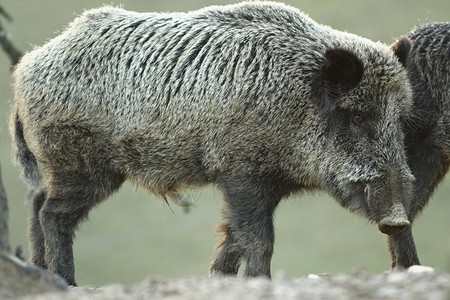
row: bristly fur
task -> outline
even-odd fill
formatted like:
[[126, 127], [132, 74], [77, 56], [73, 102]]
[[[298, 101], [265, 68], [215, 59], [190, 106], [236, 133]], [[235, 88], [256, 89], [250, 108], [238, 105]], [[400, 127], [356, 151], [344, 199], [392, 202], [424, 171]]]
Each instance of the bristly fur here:
[[[246, 2], [234, 5], [210, 7], [189, 13], [140, 13], [109, 7], [87, 11], [73, 21], [63, 33], [24, 56], [14, 73], [15, 103], [12, 116], [11, 129], [25, 176], [36, 182], [38, 166], [46, 180], [35, 194], [30, 229], [30, 241], [33, 262], [62, 276], [75, 286], [72, 246], [75, 229], [92, 208], [118, 189], [125, 180], [130, 180], [160, 196], [175, 195], [184, 189], [214, 183], [224, 192], [226, 204], [224, 214], [226, 237], [219, 255], [212, 265], [210, 273], [235, 274], [242, 260], [246, 262], [245, 276], [270, 276], [270, 262], [273, 251], [274, 236], [272, 216], [279, 201], [288, 194], [303, 190], [324, 190], [336, 198], [341, 205], [378, 223], [389, 215], [392, 204], [404, 202], [412, 177], [406, 164], [400, 120], [401, 116], [408, 113], [411, 105], [411, 92], [406, 73], [396, 56], [387, 46], [318, 24], [296, 9], [279, 3], [263, 2]], [[30, 161], [20, 158], [28, 152], [33, 154]], [[369, 186], [368, 196], [362, 192]]]
[[[405, 135], [405, 144], [408, 163], [412, 172], [416, 179], [410, 201], [411, 212], [410, 210], [411, 222], [419, 214], [428, 202], [437, 186], [442, 182], [449, 169], [450, 163], [450, 38], [450, 23], [434, 23], [423, 25], [410, 32], [407, 36], [400, 39], [400, 43], [406, 39], [412, 40], [413, 44], [409, 52], [406, 66], [413, 91], [413, 105], [410, 114], [403, 119], [403, 123]], [[420, 264], [411, 230], [409, 228], [400, 233], [389, 237], [389, 246], [392, 257], [392, 266], [405, 268], [415, 264]]]

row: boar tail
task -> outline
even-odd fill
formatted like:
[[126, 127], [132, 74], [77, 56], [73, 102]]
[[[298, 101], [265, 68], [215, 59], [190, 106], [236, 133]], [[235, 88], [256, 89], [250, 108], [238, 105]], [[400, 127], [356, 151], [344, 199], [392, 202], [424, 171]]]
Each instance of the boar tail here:
[[26, 141], [24, 137], [23, 126], [22, 122], [17, 112], [16, 112], [11, 123], [11, 133], [13, 140], [13, 144], [15, 160], [15, 163], [20, 166], [22, 172], [21, 176], [24, 181], [29, 187], [30, 189], [35, 190], [39, 187], [42, 177], [38, 167], [36, 159], [34, 155], [29, 148]]

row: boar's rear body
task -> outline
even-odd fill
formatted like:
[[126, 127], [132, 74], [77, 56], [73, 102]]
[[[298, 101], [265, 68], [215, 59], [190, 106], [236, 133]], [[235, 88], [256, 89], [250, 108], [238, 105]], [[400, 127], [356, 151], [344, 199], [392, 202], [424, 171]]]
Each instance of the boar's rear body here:
[[[412, 196], [410, 212], [411, 221], [417, 216], [428, 202], [437, 186], [442, 182], [450, 167], [450, 31], [450, 23], [433, 23], [420, 26], [407, 35], [414, 42], [408, 57], [406, 66], [413, 91], [413, 106], [409, 116], [404, 121], [405, 144], [408, 163], [412, 172], [416, 179]], [[415, 264], [419, 264], [419, 260], [410, 227], [396, 235], [389, 236], [389, 246], [392, 257], [392, 267], [405, 268]]]
[[[236, 274], [242, 261], [246, 262], [245, 276], [269, 276], [274, 237], [272, 215], [281, 198], [295, 191], [323, 189], [336, 198], [341, 205], [368, 218], [390, 232], [408, 225], [408, 205], [405, 201], [412, 177], [407, 166], [402, 144], [403, 136], [399, 123], [400, 114], [408, 111], [411, 104], [411, 93], [406, 74], [397, 57], [385, 46], [317, 24], [296, 9], [281, 4], [253, 2], [173, 14], [138, 13], [107, 7], [86, 12], [78, 18], [59, 36], [24, 56], [15, 71], [15, 104], [10, 126], [17, 150], [17, 158], [34, 193], [32, 216], [30, 222], [30, 240], [33, 262], [61, 275], [75, 286], [72, 247], [73, 232], [92, 207], [107, 197], [128, 179], [162, 197], [174, 195], [189, 187], [214, 183], [224, 192], [225, 200], [222, 249], [209, 270], [214, 274]], [[379, 224], [389, 218], [393, 207], [403, 223]], [[34, 165], [41, 170], [44, 180], [40, 183]]]

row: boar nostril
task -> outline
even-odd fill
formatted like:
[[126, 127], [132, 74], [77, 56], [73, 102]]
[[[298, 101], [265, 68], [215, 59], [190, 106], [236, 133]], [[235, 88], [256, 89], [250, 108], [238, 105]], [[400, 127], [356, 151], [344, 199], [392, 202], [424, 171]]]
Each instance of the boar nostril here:
[[392, 205], [392, 206], [387, 215], [378, 223], [378, 227], [381, 232], [388, 235], [392, 235], [397, 234], [405, 228], [410, 225], [408, 218], [403, 205], [400, 203], [396, 203]]
[[408, 226], [410, 225], [410, 223], [406, 221], [396, 224], [380, 224], [378, 227], [381, 232], [388, 235], [394, 235], [399, 233]]

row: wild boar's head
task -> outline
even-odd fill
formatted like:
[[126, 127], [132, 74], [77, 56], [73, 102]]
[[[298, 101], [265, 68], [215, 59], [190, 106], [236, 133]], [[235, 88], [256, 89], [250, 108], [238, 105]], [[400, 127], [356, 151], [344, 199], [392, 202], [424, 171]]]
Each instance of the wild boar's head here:
[[401, 64], [405, 62], [410, 45], [409, 40], [403, 39], [393, 49], [393, 59], [397, 59], [398, 68], [385, 68], [384, 61], [375, 55], [364, 58], [371, 63], [366, 65], [354, 52], [340, 49], [329, 49], [325, 54], [326, 59], [321, 72], [321, 89], [318, 94], [320, 111], [327, 123], [323, 138], [324, 154], [318, 156], [317, 166], [322, 187], [335, 197], [342, 206], [367, 218], [378, 225], [380, 231], [386, 234], [396, 234], [411, 223], [408, 217], [410, 205], [408, 201], [414, 178], [407, 164], [403, 142], [404, 138], [400, 121], [403, 114], [407, 114], [411, 105], [411, 92], [405, 71]]

